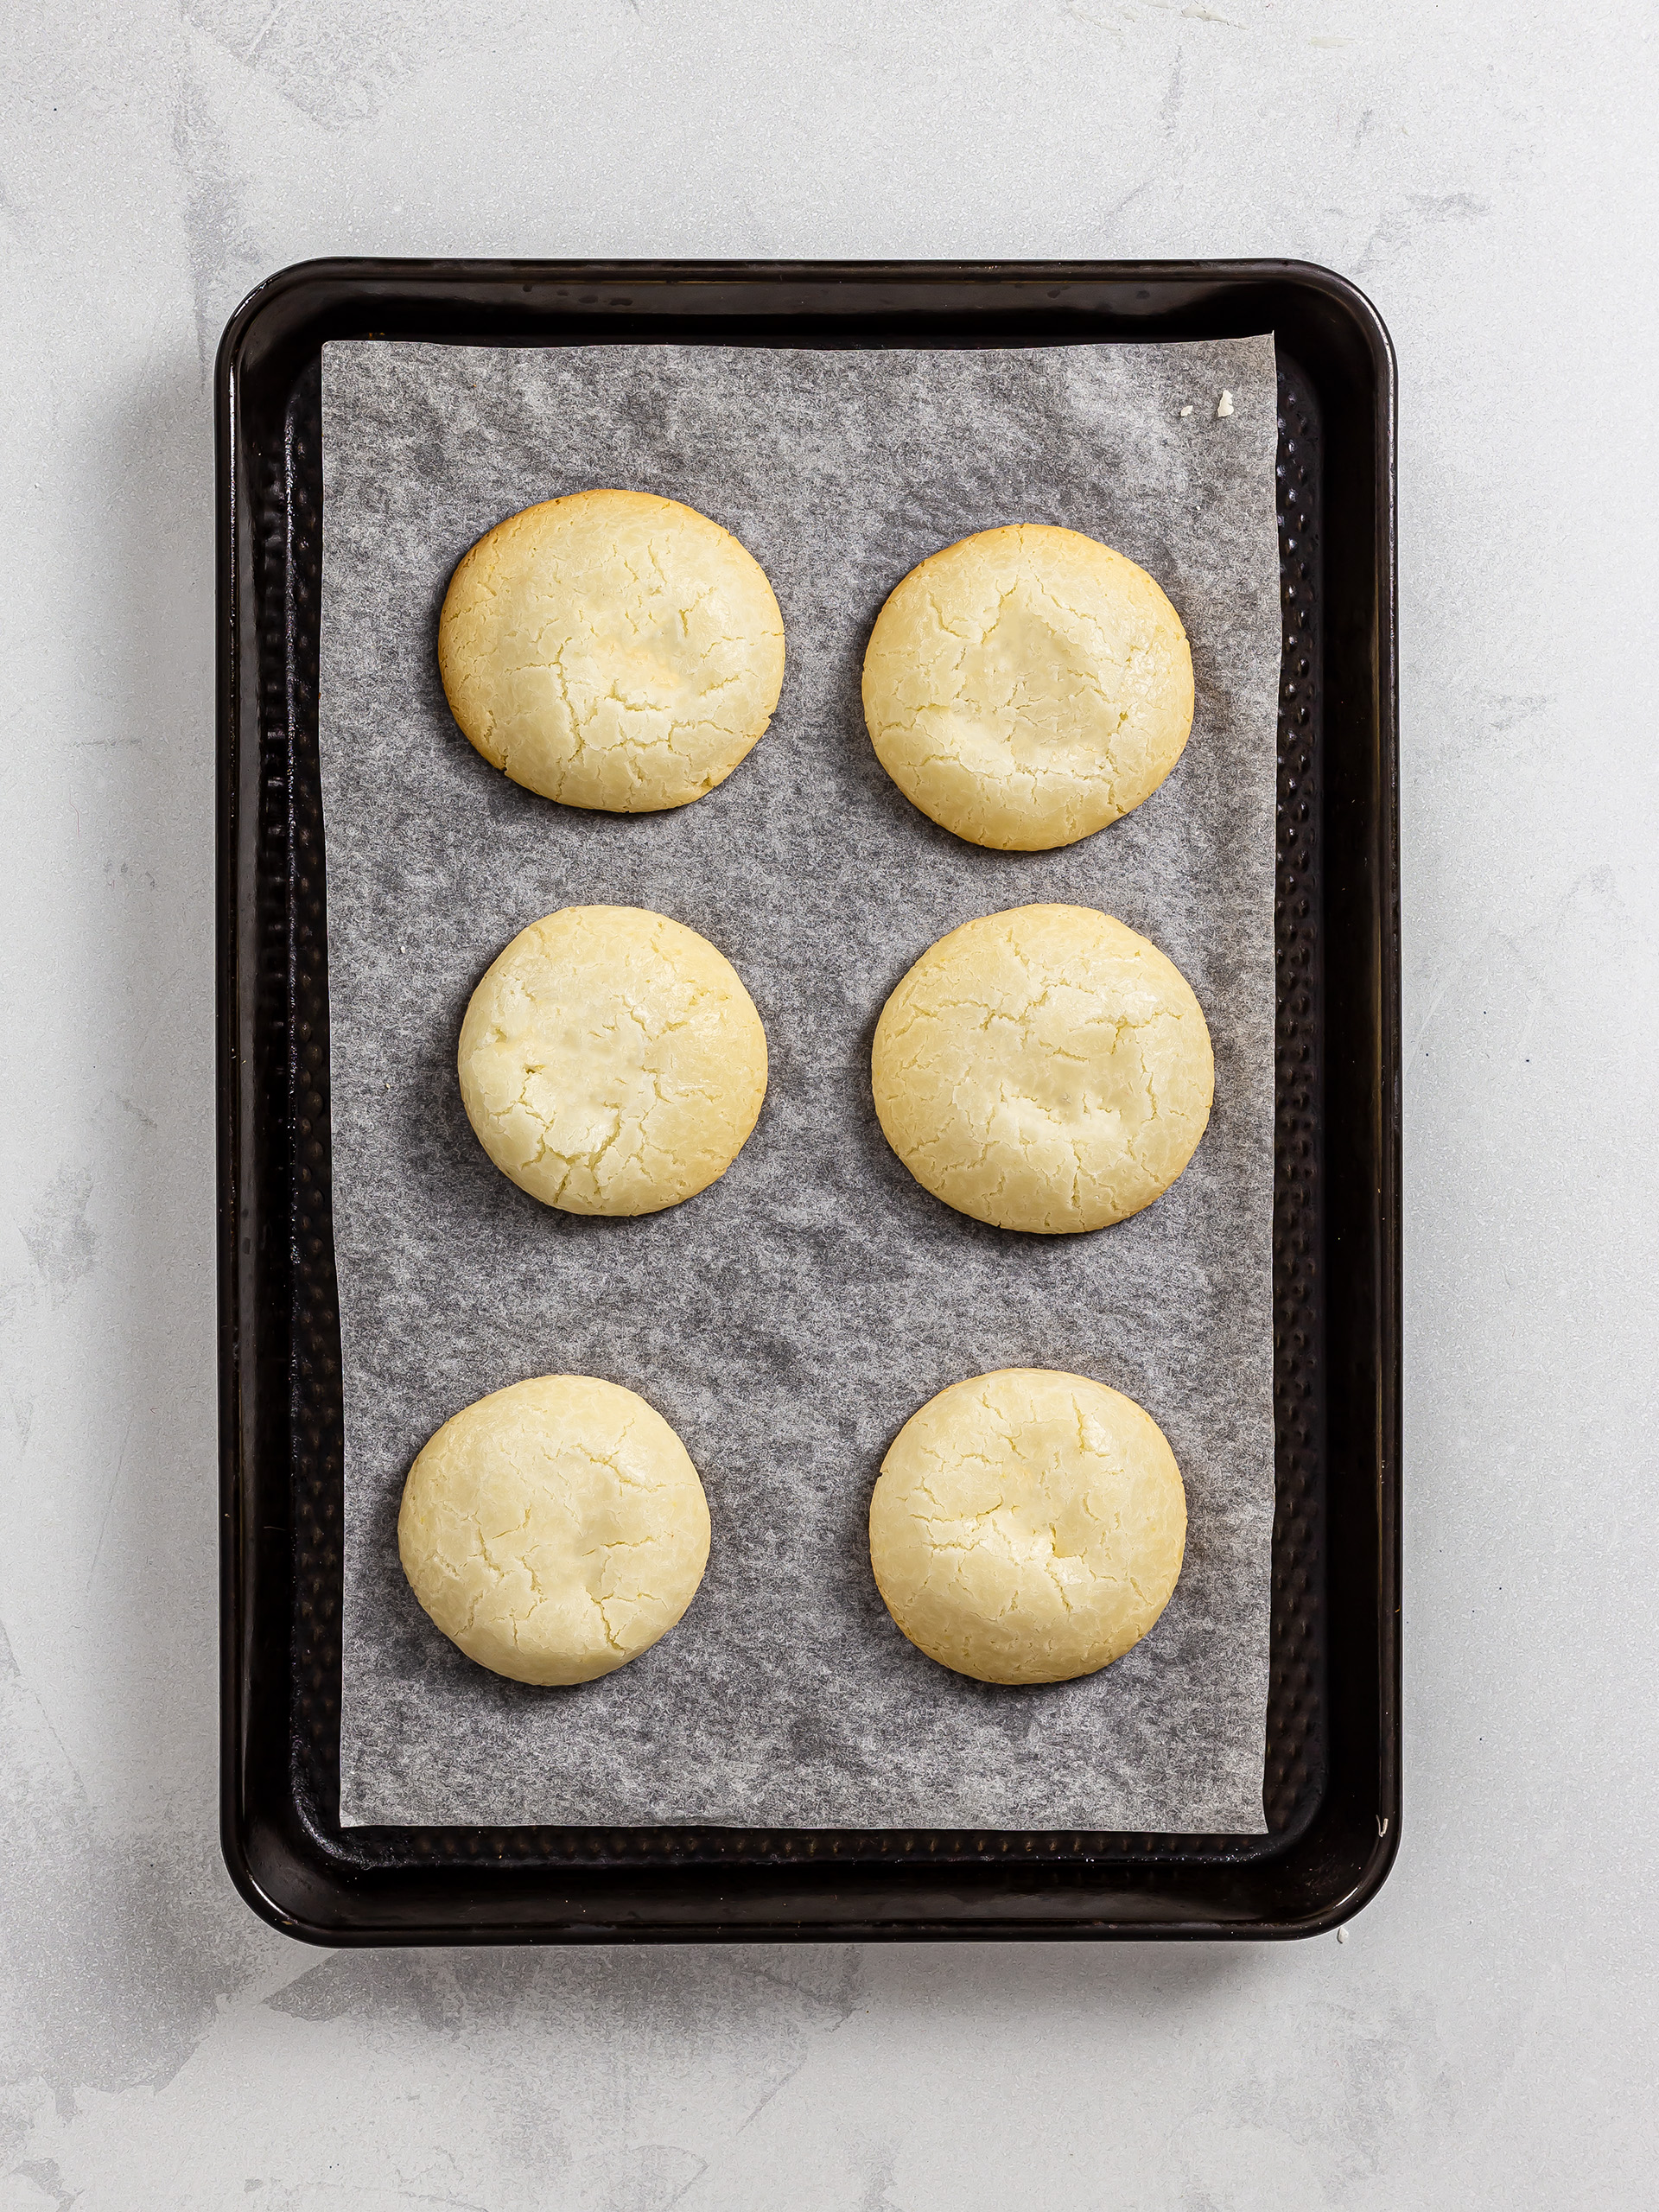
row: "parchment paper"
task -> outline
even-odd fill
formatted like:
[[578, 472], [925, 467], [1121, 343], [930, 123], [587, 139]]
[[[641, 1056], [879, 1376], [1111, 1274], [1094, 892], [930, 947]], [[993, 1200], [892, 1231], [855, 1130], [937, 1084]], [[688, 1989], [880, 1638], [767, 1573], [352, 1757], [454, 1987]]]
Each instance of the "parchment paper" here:
[[[504, 350], [362, 341], [327, 346], [321, 715], [329, 929], [334, 1207], [343, 1344], [346, 1491], [341, 1816], [346, 1824], [627, 1822], [1261, 1832], [1273, 1496], [1271, 1281], [1274, 744], [1278, 641], [1274, 346], [1268, 338], [1184, 346], [819, 352], [662, 346]], [[968, 918], [1039, 899], [1099, 906], [1148, 935], [1179, 963], [1205, 1005], [1217, 1057], [1215, 1114], [1192, 1166], [1154, 1208], [1094, 1236], [1041, 1239], [981, 1227], [924, 1193], [886, 1147], [869, 1100], [868, 1045], [884, 997], [928, 944]], [[471, 751], [448, 715], [435, 671], [435, 618], [453, 563], [495, 521], [539, 499], [598, 484], [681, 499], [730, 528], [766, 569], [785, 616], [788, 673], [772, 728], [724, 786], [683, 810], [629, 818], [565, 810], [513, 786]], [[880, 601], [915, 562], [969, 531], [1020, 519], [1077, 527], [1132, 556], [1164, 584], [1192, 637], [1198, 708], [1184, 759], [1155, 797], [1103, 834], [1049, 855], [998, 855], [958, 842], [912, 810], [878, 765], [861, 721], [861, 656]], [[890, 1623], [868, 1569], [867, 1501], [887, 1442], [917, 1406], [963, 1376], [1014, 1363], [1082, 1371], [1131, 1393], [1166, 1429], [1187, 1481], [1191, 1533], [1179, 1587], [1155, 1631], [1119, 1664], [1074, 1684], [1012, 1690], [975, 1684], [931, 1664]], [[575, 1218], [540, 1206], [492, 1167], [465, 1122], [454, 1065], [458, 1025], [475, 981], [508, 938], [542, 913], [583, 901], [639, 905], [674, 915], [721, 946], [752, 991], [769, 1036], [771, 1090], [756, 1132], [725, 1179], [682, 1207], [633, 1222]], [[507, 1684], [467, 1661], [425, 1619], [399, 1570], [395, 1513], [412, 1455], [451, 1413], [520, 1376], [560, 1370], [607, 1376], [641, 1392], [681, 1433], [709, 1492], [715, 1535], [706, 1581], [682, 1624], [626, 1669], [575, 1690]]]

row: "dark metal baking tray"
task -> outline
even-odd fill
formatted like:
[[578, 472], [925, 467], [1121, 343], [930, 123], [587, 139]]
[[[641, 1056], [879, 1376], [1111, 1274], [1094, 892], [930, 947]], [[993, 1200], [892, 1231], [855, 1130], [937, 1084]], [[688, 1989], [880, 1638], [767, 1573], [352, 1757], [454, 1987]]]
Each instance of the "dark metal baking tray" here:
[[[1282, 1937], [1327, 1930], [1363, 1906], [1385, 1879], [1400, 1838], [1400, 1089], [1393, 350], [1374, 308], [1330, 271], [1290, 263], [719, 264], [340, 260], [302, 264], [267, 280], [232, 317], [218, 353], [218, 1057], [223, 1847], [232, 1877], [253, 1908], [288, 1933], [333, 1946], [401, 1942], [987, 1937]], [[340, 1347], [330, 1208], [327, 969], [317, 722], [317, 621], [321, 556], [320, 359], [325, 340], [374, 336], [518, 345], [608, 342], [968, 346], [1215, 338], [1274, 331], [1280, 354], [1279, 507], [1285, 630], [1279, 733], [1277, 1096], [1274, 1249], [1276, 1470], [1264, 1836], [666, 1828], [346, 1829], [338, 1824], [341, 1485]]]

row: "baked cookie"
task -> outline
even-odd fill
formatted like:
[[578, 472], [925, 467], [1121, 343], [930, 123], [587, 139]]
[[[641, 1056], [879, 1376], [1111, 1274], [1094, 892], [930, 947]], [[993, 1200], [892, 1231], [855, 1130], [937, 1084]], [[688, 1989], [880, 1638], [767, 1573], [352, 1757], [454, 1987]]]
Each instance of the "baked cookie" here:
[[461, 1096], [470, 1123], [491, 1160], [517, 1185], [543, 1203], [573, 1213], [636, 1216], [681, 1203], [723, 1175], [753, 1128], [766, 1091], [768, 1065], [764, 1028], [745, 987], [723, 956], [698, 933], [664, 916], [632, 907], [585, 906], [564, 908], [531, 925], [506, 945], [475, 988], [461, 1026], [457, 1059]]
[[1011, 1368], [950, 1386], [911, 1417], [887, 1452], [870, 1503], [871, 1562], [880, 1592], [902, 1634], [942, 1666], [999, 1685], [1059, 1681], [1093, 1673], [1122, 1656], [1150, 1630], [1173, 1593], [1182, 1564], [1186, 1522], [1184, 1484], [1170, 1446], [1154, 1421], [1130, 1398], [1084, 1376], [1044, 1370]]
[[416, 1598], [439, 1629], [480, 1665], [518, 1681], [541, 1685], [575, 1684], [612, 1672], [650, 1647], [681, 1618], [699, 1586], [709, 1555], [711, 1522], [699, 1477], [674, 1429], [641, 1397], [613, 1383], [585, 1376], [550, 1376], [524, 1381], [476, 1402], [444, 1423], [416, 1457], [405, 1484], [398, 1523], [399, 1557]]
[[674, 500], [629, 491], [594, 490], [543, 503], [502, 521], [467, 551], [453, 574], [439, 620], [439, 665], [446, 696], [461, 729], [482, 755], [516, 782], [549, 798], [584, 808], [632, 814], [679, 806], [702, 796], [727, 778], [764, 733], [780, 693], [785, 653], [782, 619], [768, 579], [749, 553], [719, 524]]
[[1192, 728], [1194, 698], [1192, 658], [1182, 622], [1156, 582], [1135, 563], [1079, 532], [1025, 524], [979, 532], [931, 556], [900, 582], [879, 613], [863, 663], [863, 702], [868, 729], [879, 759], [908, 799], [935, 821], [963, 839], [997, 849], [1039, 850], [1074, 842], [1117, 819], [1154, 792], [1176, 764]]
[[1205, 1128], [1213, 1096], [1213, 1056], [1204, 1015], [1189, 985], [1164, 953], [1119, 921], [1090, 908], [1036, 904], [982, 918], [952, 931], [925, 952], [893, 989], [877, 1024], [871, 1058], [876, 1115], [891, 1147], [923, 1187], [958, 1211], [1000, 1228], [1047, 1234], [1090, 1230], [1127, 1217], [1155, 1200], [1185, 1168]]

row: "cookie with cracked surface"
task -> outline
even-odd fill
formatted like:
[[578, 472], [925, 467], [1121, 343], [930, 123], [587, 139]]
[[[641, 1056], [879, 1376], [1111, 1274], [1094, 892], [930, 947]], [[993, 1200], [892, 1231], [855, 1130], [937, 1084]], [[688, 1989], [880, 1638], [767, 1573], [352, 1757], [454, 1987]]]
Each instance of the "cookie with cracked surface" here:
[[723, 1175], [754, 1128], [766, 1089], [767, 1063], [764, 1027], [748, 993], [726, 958], [698, 933], [663, 915], [626, 906], [566, 907], [531, 925], [510, 942], [477, 984], [461, 1025], [457, 1058], [461, 1096], [471, 1126], [491, 1160], [518, 1185], [544, 1204], [571, 1213], [620, 1216], [646, 1214], [686, 1200]]
[[785, 650], [782, 619], [770, 583], [753, 556], [719, 524], [682, 504], [651, 494], [601, 488], [545, 502], [503, 520], [469, 550], [454, 572], [439, 620], [439, 667], [455, 721], [475, 749], [512, 780], [550, 799], [587, 809], [634, 814], [681, 806], [707, 793], [729, 776], [765, 731], [780, 694]]
[[879, 613], [865, 657], [862, 685], [866, 724], [878, 758], [906, 796], [935, 822], [965, 840], [1000, 850], [1046, 850], [1090, 836], [1146, 800], [1173, 769], [1191, 730], [1194, 702], [1192, 657], [1181, 620], [1157, 582], [1134, 563], [1079, 532], [1047, 525], [1019, 524], [979, 532], [930, 556], [900, 582]]
[[1088, 907], [1036, 904], [982, 918], [946, 934], [911, 968], [885, 1003], [871, 1052], [876, 1116], [892, 1148], [923, 1187], [961, 1212], [999, 1228], [1048, 1235], [1090, 1231], [1131, 1216], [1155, 1200], [1183, 1171], [1204, 1133], [1213, 1097], [1213, 1055], [1204, 1014], [1185, 978], [1156, 946], [1113, 918]]
[[536, 1685], [572, 1685], [613, 1672], [657, 1643], [685, 1613], [705, 1572], [711, 1536], [708, 1503], [696, 1471], [675, 1430], [645, 1401], [629, 1389], [594, 1377], [556, 1375], [524, 1381], [476, 1401], [442, 1425], [416, 1459], [406, 1482], [397, 1524], [400, 1559], [417, 1599], [438, 1628], [472, 1660], [499, 1675]]
[[913, 1414], [888, 1451], [871, 1499], [868, 1527], [873, 1571], [882, 1598], [904, 1636], [941, 1666], [997, 1685], [1061, 1681], [1095, 1672], [1122, 1656], [1149, 1631], [1166, 1605], [1180, 1573], [1187, 1522], [1184, 1487], [1174, 1456], [1159, 1426], [1135, 1401], [1091, 1379], [1054, 1370], [1013, 1368], [950, 1385]]

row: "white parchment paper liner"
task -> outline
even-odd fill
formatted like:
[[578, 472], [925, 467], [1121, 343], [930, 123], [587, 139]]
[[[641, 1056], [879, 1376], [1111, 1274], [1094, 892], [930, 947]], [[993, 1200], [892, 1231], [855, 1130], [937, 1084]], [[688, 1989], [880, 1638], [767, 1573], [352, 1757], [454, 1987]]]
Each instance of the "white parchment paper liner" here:
[[[346, 1495], [340, 1816], [346, 1824], [643, 1823], [1261, 1832], [1273, 1502], [1271, 1269], [1275, 730], [1279, 643], [1274, 346], [1267, 338], [1177, 346], [852, 351], [629, 346], [518, 350], [354, 341], [326, 348], [321, 716], [329, 931], [334, 1210], [342, 1327]], [[972, 916], [1040, 899], [1098, 906], [1153, 938], [1194, 984], [1217, 1046], [1217, 1107], [1195, 1160], [1171, 1193], [1136, 1219], [1084, 1238], [1010, 1236], [967, 1221], [922, 1192], [886, 1148], [868, 1097], [868, 1039], [886, 994], [929, 943]], [[474, 754], [449, 718], [435, 672], [435, 617], [454, 562], [486, 527], [536, 500], [597, 485], [647, 489], [688, 502], [735, 531], [772, 579], [786, 621], [788, 672], [773, 727], [725, 786], [683, 810], [628, 819], [562, 809], [514, 787]], [[1192, 637], [1198, 695], [1194, 734], [1170, 780], [1125, 821], [1063, 852], [1004, 856], [958, 842], [911, 808], [878, 766], [861, 727], [858, 673], [870, 623], [889, 588], [917, 560], [969, 531], [1020, 519], [1079, 528], [1142, 563], [1169, 592]], [[882, 1452], [911, 1411], [950, 1381], [1011, 1363], [1076, 1370], [1129, 1392], [1168, 1433], [1189, 1488], [1190, 1540], [1179, 1588], [1153, 1635], [1099, 1676], [1040, 1689], [989, 1688], [940, 1670], [899, 1637], [870, 1581], [864, 1516]], [[634, 1223], [577, 1219], [542, 1208], [492, 1168], [464, 1121], [453, 1065], [460, 1018], [475, 981], [506, 938], [539, 914], [583, 901], [636, 904], [674, 915], [719, 944], [748, 984], [768, 1031], [772, 1089], [756, 1134], [723, 1181], [683, 1207]], [[709, 1491], [715, 1534], [707, 1580], [681, 1626], [626, 1670], [574, 1691], [523, 1688], [474, 1667], [430, 1626], [400, 1573], [394, 1520], [409, 1462], [442, 1420], [491, 1389], [549, 1370], [607, 1376], [644, 1394], [680, 1432]]]

